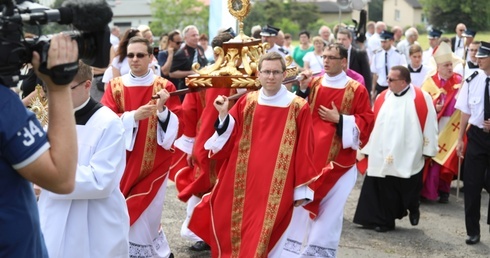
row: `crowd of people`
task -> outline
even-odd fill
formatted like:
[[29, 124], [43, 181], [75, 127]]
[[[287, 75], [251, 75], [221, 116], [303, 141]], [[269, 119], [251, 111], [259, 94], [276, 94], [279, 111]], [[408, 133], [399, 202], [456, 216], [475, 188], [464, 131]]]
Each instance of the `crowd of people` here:
[[[238, 101], [228, 97], [245, 90], [230, 88], [215, 88], [179, 96], [170, 93], [186, 88], [185, 77], [195, 74], [193, 63], [202, 68], [215, 61], [214, 49], [235, 37], [233, 29], [222, 30], [211, 40], [193, 25], [161, 35], [158, 43], [153, 41], [153, 34], [147, 25], [127, 29], [123, 34], [117, 26], [111, 29], [111, 59], [106, 69], [91, 67], [77, 60], [77, 44], [64, 34], [52, 37], [48, 67], [78, 63], [78, 70], [70, 82], [60, 87], [49, 76], [39, 72], [39, 56], [34, 54], [33, 69], [44, 83], [49, 102], [49, 126], [46, 133], [32, 113], [26, 111], [13, 92], [1, 86], [2, 114], [15, 111], [19, 116], [1, 116], [1, 141], [1, 166], [6, 172], [0, 183], [7, 209], [0, 209], [0, 231], [11, 233], [0, 236], [0, 257], [174, 257], [161, 224], [168, 179], [175, 181], [179, 199], [187, 204], [187, 215], [182, 220], [181, 236], [194, 243], [189, 249], [196, 251], [211, 250], [212, 257], [336, 257], [341, 237], [344, 207], [360, 172], [364, 179], [353, 221], [362, 227], [384, 232], [396, 229], [395, 221], [408, 215], [411, 226], [419, 224], [421, 200], [449, 203], [450, 183], [464, 170], [466, 243], [470, 245], [480, 242], [480, 210], [482, 189], [489, 189], [490, 153], [490, 42], [473, 41], [477, 33], [458, 23], [454, 39], [444, 38], [442, 31], [433, 28], [428, 34], [430, 48], [424, 51], [417, 41], [419, 35], [415, 27], [404, 31], [395, 25], [390, 32], [383, 22], [368, 22], [365, 42], [357, 41], [354, 33], [345, 26], [322, 26], [314, 37], [307, 31], [299, 32], [299, 46], [291, 46], [292, 35], [270, 25], [252, 27], [251, 35], [268, 46], [258, 62], [256, 76], [261, 85], [260, 90], [247, 92]], [[286, 74], [286, 56], [291, 56], [303, 78], [295, 85], [283, 85]], [[42, 189], [37, 204], [30, 181]], [[457, 161], [464, 158], [463, 167]]]

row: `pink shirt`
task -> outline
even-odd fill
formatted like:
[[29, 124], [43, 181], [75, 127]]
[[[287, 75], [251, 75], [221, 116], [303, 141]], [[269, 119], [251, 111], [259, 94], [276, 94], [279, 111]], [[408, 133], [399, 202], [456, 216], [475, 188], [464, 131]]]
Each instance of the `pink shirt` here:
[[351, 69], [347, 69], [346, 74], [349, 77], [355, 80], [361, 84], [365, 86], [365, 82], [363, 76], [357, 72]]

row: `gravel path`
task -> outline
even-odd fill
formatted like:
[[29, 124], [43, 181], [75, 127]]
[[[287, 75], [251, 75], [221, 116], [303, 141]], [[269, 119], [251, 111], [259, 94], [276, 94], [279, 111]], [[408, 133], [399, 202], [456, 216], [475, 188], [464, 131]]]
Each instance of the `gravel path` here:
[[[407, 217], [396, 221], [396, 230], [384, 233], [378, 233], [373, 230], [363, 229], [351, 222], [353, 217], [357, 203], [363, 178], [359, 177], [357, 183], [348, 200], [345, 209], [343, 230], [339, 250], [338, 257], [364, 257], [368, 258], [401, 257], [490, 257], [490, 237], [489, 228], [486, 224], [487, 216], [488, 194], [484, 191], [482, 200], [481, 219], [481, 242], [473, 247], [465, 244], [466, 235], [464, 221], [463, 192], [457, 200], [456, 195], [454, 187], [448, 204], [440, 204], [436, 202], [423, 202], [421, 206], [421, 218], [418, 226], [411, 226]], [[180, 235], [180, 229], [185, 213], [185, 204], [176, 199], [176, 191], [173, 183], [169, 182], [162, 220], [163, 226], [172, 250], [176, 258], [210, 258], [210, 252], [197, 253], [187, 249], [192, 243], [182, 239]]]

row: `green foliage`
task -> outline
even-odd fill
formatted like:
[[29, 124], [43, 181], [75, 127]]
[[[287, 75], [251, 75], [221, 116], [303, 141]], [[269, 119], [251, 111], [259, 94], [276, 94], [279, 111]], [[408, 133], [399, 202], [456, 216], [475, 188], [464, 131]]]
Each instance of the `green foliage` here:
[[262, 2], [255, 2], [252, 7], [251, 11], [244, 21], [244, 30], [245, 34], [249, 35], [252, 26], [259, 25], [263, 26], [267, 24], [278, 27], [285, 32], [290, 33], [295, 37], [301, 30], [308, 29], [309, 25], [316, 22], [320, 17], [317, 6], [312, 3], [306, 3], [291, 1], [286, 2], [282, 0], [267, 0]]
[[417, 24], [415, 27], [417, 30], [419, 34], [426, 34], [427, 32], [427, 26], [424, 24]]
[[452, 32], [458, 23], [464, 23], [469, 28], [477, 30], [486, 30], [490, 24], [490, 10], [484, 7], [488, 5], [487, 0], [453, 0], [449, 1], [443, 0], [419, 0], [425, 13], [427, 14], [429, 21], [434, 27], [444, 29]]
[[188, 25], [194, 25], [198, 28], [200, 33], [208, 33], [209, 9], [202, 1], [196, 0], [153, 0], [151, 4], [151, 8], [153, 12], [153, 17], [155, 20], [150, 25], [151, 28], [154, 35], [159, 35], [164, 32], [168, 32], [175, 29], [182, 29]]
[[[289, 19], [285, 18], [282, 18], [278, 23], [274, 23], [278, 26], [277, 27], [281, 28], [282, 31], [286, 33], [291, 33], [291, 35], [293, 35], [292, 33], [299, 34], [300, 28], [299, 24], [294, 22]], [[295, 32], [297, 32], [299, 33], [295, 33]]]
[[371, 1], [368, 6], [368, 20], [375, 21], [382, 21], [383, 19], [383, 0], [371, 0]]
[[60, 8], [62, 4], [65, 0], [55, 0], [51, 6], [51, 8], [55, 9]]

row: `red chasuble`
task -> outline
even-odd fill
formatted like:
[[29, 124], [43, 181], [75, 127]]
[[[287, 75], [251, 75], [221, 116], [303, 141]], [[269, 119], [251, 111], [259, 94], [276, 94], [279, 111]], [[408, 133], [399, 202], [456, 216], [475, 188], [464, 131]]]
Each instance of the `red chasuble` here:
[[368, 140], [374, 125], [374, 116], [370, 104], [369, 95], [365, 87], [356, 81], [349, 79], [346, 87], [341, 89], [327, 87], [321, 85], [322, 77], [320, 77], [311, 82], [310, 94], [308, 100], [310, 104], [314, 131], [315, 152], [313, 156], [313, 160], [316, 169], [324, 172], [320, 178], [314, 183], [315, 195], [315, 201], [307, 205], [313, 212], [312, 215], [317, 214], [320, 202], [325, 197], [341, 176], [356, 164], [356, 157], [357, 151], [350, 148], [343, 149], [342, 144], [342, 140], [337, 131], [337, 124], [327, 122], [321, 119], [318, 113], [319, 106], [321, 105], [332, 110], [332, 101], [342, 115], [354, 115], [356, 125], [360, 132], [359, 138], [360, 142], [360, 147], [363, 147]]
[[179, 190], [178, 198], [185, 202], [193, 195], [200, 197], [204, 194], [210, 192], [216, 181], [218, 173], [225, 159], [218, 159], [214, 157], [209, 157], [209, 151], [204, 149], [204, 144], [215, 132], [214, 126], [218, 113], [213, 104], [217, 96], [222, 95], [229, 96], [236, 93], [236, 89], [220, 88], [215, 88], [186, 95], [182, 106], [183, 112], [183, 119], [185, 124], [184, 135], [195, 138], [192, 156], [194, 167], [185, 167], [179, 171], [176, 180], [177, 189]]
[[296, 96], [288, 107], [271, 107], [257, 104], [259, 92], [251, 92], [237, 102], [230, 112], [236, 122], [231, 138], [220, 152], [216, 153], [215, 157], [225, 157], [229, 158], [220, 171], [217, 184], [210, 194], [204, 196], [200, 204], [195, 209], [188, 227], [212, 247], [212, 257], [266, 257], [285, 231], [291, 219], [294, 201], [293, 193], [295, 188], [311, 183], [318, 176], [310, 159], [313, 151], [311, 117], [306, 101]]
[[[127, 151], [126, 162], [126, 167], [120, 185], [121, 190], [126, 199], [130, 218], [130, 225], [132, 225], [149, 205], [165, 180], [171, 163], [172, 154], [172, 150], [166, 150], [157, 144], [157, 127], [158, 119], [156, 114], [147, 119], [139, 121], [139, 128], [136, 137], [134, 147], [132, 151]], [[151, 100], [151, 96], [155, 94], [161, 89], [165, 88], [168, 92], [175, 91], [175, 86], [169, 81], [158, 76], [152, 85], [148, 86], [141, 86], [125, 87], [122, 83], [121, 76], [110, 81], [110, 82], [100, 102], [121, 116], [124, 112], [136, 110], [141, 106], [156, 100]], [[180, 101], [177, 95], [167, 99], [166, 105], [172, 112], [178, 113], [180, 109]]]

